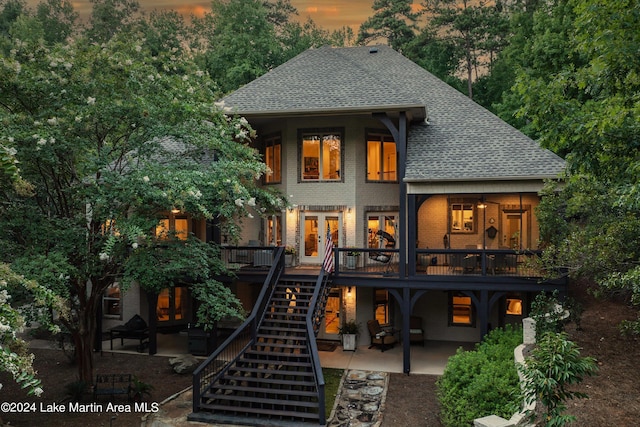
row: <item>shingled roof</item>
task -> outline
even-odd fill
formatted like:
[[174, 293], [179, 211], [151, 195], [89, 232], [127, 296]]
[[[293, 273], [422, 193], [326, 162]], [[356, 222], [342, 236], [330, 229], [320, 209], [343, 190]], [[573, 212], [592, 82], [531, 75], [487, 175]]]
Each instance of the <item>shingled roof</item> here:
[[[225, 97], [225, 104], [240, 114], [250, 116], [269, 116], [295, 114], [319, 114], [333, 112], [395, 111], [408, 110], [413, 123], [409, 132], [405, 180], [411, 182], [461, 181], [478, 180], [524, 180], [554, 178], [561, 173], [565, 165], [563, 160], [467, 97], [389, 47], [384, 45], [373, 47], [329, 48], [310, 49]], [[424, 121], [428, 111], [428, 123]]]

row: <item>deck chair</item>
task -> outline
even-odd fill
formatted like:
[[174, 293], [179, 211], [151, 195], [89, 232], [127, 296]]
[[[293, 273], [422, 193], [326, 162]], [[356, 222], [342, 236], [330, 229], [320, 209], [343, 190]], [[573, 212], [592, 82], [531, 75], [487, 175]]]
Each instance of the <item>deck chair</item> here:
[[[394, 252], [375, 251], [371, 251], [369, 254], [369, 258], [374, 261], [379, 262], [383, 264], [387, 264], [386, 273], [390, 270], [391, 266], [389, 264], [393, 258]], [[378, 230], [376, 234], [380, 239], [384, 241], [384, 248], [390, 249], [395, 248], [396, 243], [395, 238], [388, 233], [382, 230]]]
[[411, 344], [417, 343], [424, 346], [424, 331], [422, 325], [422, 318], [418, 316], [410, 316], [410, 329], [409, 334], [410, 332], [409, 339]]
[[367, 322], [367, 326], [370, 334], [371, 342], [369, 349], [373, 348], [374, 346], [380, 348], [383, 353], [386, 349], [393, 348], [396, 342], [395, 336], [391, 333], [383, 330], [377, 320], [374, 319]]

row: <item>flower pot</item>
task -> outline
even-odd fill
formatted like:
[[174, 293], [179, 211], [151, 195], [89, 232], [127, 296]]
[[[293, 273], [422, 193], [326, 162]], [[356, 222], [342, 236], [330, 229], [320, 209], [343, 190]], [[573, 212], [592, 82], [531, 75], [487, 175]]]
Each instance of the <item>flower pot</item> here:
[[355, 334], [344, 334], [342, 335], [343, 347], [343, 351], [355, 351], [356, 349], [356, 341], [357, 335]]
[[294, 255], [292, 254], [285, 254], [285, 266], [288, 267], [292, 267], [293, 265]]
[[346, 258], [346, 268], [349, 269], [355, 269], [357, 265], [358, 257], [356, 256], [351, 255], [347, 255]]

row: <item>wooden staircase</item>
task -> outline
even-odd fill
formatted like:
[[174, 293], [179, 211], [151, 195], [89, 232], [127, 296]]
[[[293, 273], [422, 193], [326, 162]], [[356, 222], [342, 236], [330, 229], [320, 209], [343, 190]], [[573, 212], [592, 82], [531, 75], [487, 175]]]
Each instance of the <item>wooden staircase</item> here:
[[[241, 327], [221, 346], [228, 348], [238, 344], [237, 355], [231, 356], [236, 350], [229, 352], [219, 348], [194, 374], [194, 411], [188, 419], [213, 423], [244, 425], [325, 425], [324, 384], [315, 343], [315, 336], [326, 298], [320, 288], [326, 289], [326, 281], [308, 282], [278, 280], [273, 286], [261, 316], [254, 322], [255, 329]], [[212, 379], [202, 381], [204, 376]], [[196, 383], [200, 390], [196, 394]]]

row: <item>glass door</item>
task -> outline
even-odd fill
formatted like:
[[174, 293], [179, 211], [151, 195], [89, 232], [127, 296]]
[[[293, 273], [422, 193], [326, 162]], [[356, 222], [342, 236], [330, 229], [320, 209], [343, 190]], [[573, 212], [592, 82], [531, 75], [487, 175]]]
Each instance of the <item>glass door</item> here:
[[325, 316], [318, 334], [319, 339], [335, 340], [338, 339], [340, 323], [342, 302], [341, 301], [341, 293], [340, 288], [332, 288], [330, 291], [325, 308]]
[[340, 214], [332, 213], [313, 213], [304, 213], [304, 219], [302, 223], [303, 228], [302, 233], [304, 239], [302, 243], [301, 262], [309, 264], [322, 264], [324, 257], [328, 231], [331, 233], [333, 246], [336, 247], [340, 246], [341, 225]]

